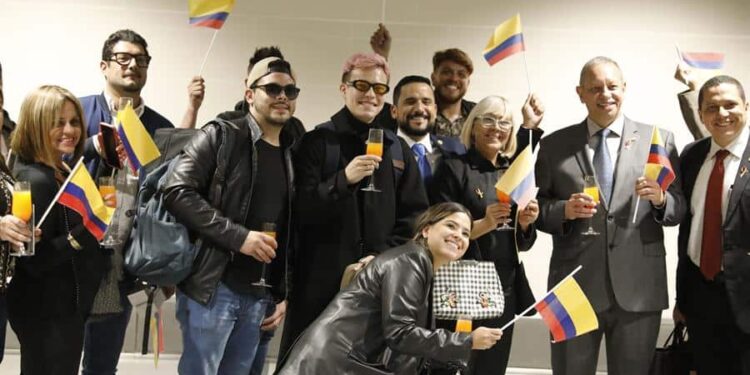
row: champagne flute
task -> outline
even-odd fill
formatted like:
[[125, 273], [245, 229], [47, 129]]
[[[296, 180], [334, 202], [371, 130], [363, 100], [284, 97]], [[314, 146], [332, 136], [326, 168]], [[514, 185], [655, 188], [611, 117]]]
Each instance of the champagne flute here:
[[[383, 129], [378, 129], [372, 128], [369, 130], [366, 153], [368, 155], [374, 155], [382, 158], [383, 150]], [[375, 172], [373, 170], [373, 174], [369, 178], [369, 183], [367, 187], [360, 189], [363, 191], [379, 192], [381, 191], [374, 186], [374, 176]]]
[[[498, 200], [498, 202], [502, 203], [506, 203], [510, 204], [511, 202], [511, 198], [509, 195], [502, 191], [498, 189], [496, 189], [496, 193]], [[503, 225], [496, 228], [496, 231], [502, 231], [513, 230], [514, 228], [507, 223], [511, 220], [508, 217], [503, 223]]]
[[[269, 222], [264, 222], [261, 226], [261, 230], [263, 233], [276, 239], [276, 227], [275, 223]], [[262, 266], [260, 280], [251, 284], [251, 285], [269, 288], [273, 286], [267, 283], [266, 278], [266, 263], [263, 261]]]
[[[119, 230], [117, 218], [113, 217], [107, 229], [105, 238], [100, 244], [106, 247], [111, 248], [122, 243], [115, 235], [117, 234]], [[106, 196], [111, 195], [116, 195], [115, 179], [112, 177], [107, 176], [98, 178], [99, 186], [99, 191], [106, 204]], [[116, 209], [116, 197], [110, 201], [113, 201]]]
[[[14, 185], [13, 195], [12, 193], [11, 211], [12, 215], [28, 223], [33, 219], [33, 208], [31, 196], [30, 183], [26, 181], [17, 181]], [[27, 244], [22, 244], [18, 250], [11, 253], [11, 255], [18, 256], [29, 256], [34, 255], [35, 245], [33, 237], [31, 242]], [[31, 228], [33, 232], [33, 225], [30, 225]]]
[[[594, 176], [588, 175], [584, 177], [584, 189], [583, 193], [588, 195], [592, 197], [596, 205], [598, 205], [600, 201], [599, 194], [599, 189], [598, 185]], [[582, 231], [582, 235], [591, 236], [599, 235], [600, 233], [595, 231], [592, 226], [592, 218], [589, 218], [588, 221], [589, 225], [587, 231], [583, 232]]]

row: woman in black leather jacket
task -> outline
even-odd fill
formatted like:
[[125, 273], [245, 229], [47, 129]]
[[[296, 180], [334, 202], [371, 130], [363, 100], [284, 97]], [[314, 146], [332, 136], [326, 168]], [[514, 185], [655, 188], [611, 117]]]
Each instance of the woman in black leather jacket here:
[[421, 358], [465, 366], [472, 349], [482, 350], [490, 348], [503, 335], [500, 330], [481, 327], [470, 333], [456, 333], [441, 329], [434, 330], [428, 329], [430, 319], [428, 305], [429, 292], [434, 272], [439, 266], [460, 258], [467, 249], [472, 225], [470, 213], [459, 203], [443, 203], [430, 208], [417, 219], [415, 239], [406, 244], [382, 253], [366, 266], [347, 288], [337, 295], [320, 316], [302, 335], [279, 365], [278, 375], [305, 374], [416, 374]]

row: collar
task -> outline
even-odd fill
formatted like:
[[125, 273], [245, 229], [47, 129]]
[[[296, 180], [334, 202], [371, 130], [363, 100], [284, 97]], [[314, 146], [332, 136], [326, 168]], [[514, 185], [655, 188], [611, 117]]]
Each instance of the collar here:
[[[103, 93], [109, 110], [113, 118], [116, 118], [117, 112], [115, 108], [115, 101], [113, 97], [109, 95], [109, 94], [105, 89]], [[141, 117], [145, 111], [145, 106], [143, 98], [141, 98], [140, 105], [134, 108], [134, 110], [138, 117]]]
[[416, 141], [402, 131], [400, 126], [397, 131], [397, 135], [404, 139], [409, 147], [411, 149], [414, 144], [419, 143], [425, 146], [426, 150], [426, 154], [432, 153], [433, 149], [429, 134], [425, 135], [420, 141]]
[[[621, 137], [623, 133], [624, 127], [624, 117], [621, 113], [607, 128], [613, 133], [619, 137]], [[597, 132], [604, 128], [598, 124], [588, 117], [587, 117], [586, 121], [589, 137], [593, 137]]]
[[709, 158], [713, 158], [717, 151], [724, 149], [730, 152], [730, 154], [736, 158], [741, 160], [749, 139], [750, 135], [747, 124], [746, 124], [740, 134], [730, 144], [725, 147], [719, 146], [711, 137], [711, 144], [710, 149], [708, 155]]
[[253, 144], [255, 144], [262, 136], [262, 130], [252, 115], [251, 115], [249, 111], [247, 114], [248, 126]]

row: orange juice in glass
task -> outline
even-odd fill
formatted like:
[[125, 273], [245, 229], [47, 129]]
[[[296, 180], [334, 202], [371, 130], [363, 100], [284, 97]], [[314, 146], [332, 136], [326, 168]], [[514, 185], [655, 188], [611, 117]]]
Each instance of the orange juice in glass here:
[[372, 155], [380, 157], [382, 157], [383, 151], [383, 143], [368, 143], [367, 145], [366, 154], [368, 155]]
[[455, 331], [458, 332], [471, 333], [472, 331], [472, 321], [471, 317], [464, 315], [459, 315], [459, 316], [456, 322], [456, 327]]
[[[599, 188], [595, 176], [588, 175], [584, 177], [584, 193], [592, 197], [596, 205], [598, 205], [600, 201]], [[588, 229], [580, 234], [584, 235], [589, 236], [595, 236], [600, 234], [593, 229], [591, 218], [588, 220], [589, 224]]]
[[[114, 206], [116, 204], [116, 200], [115, 196], [116, 192], [114, 178], [110, 177], [101, 177], [98, 179], [99, 185], [99, 190], [100, 194], [105, 201], [105, 204], [110, 203]], [[106, 198], [109, 194], [111, 196], [109, 200]]]
[[[382, 157], [383, 151], [383, 129], [371, 128], [369, 131], [366, 150], [366, 154], [375, 156]], [[374, 173], [369, 177], [369, 183], [366, 187], [361, 189], [362, 191], [379, 192], [381, 191], [376, 188], [373, 181]]]
[[[506, 193], [498, 189], [496, 189], [496, 193], [498, 200], [498, 202], [502, 203], [506, 203], [510, 204], [511, 202], [511, 197]], [[508, 225], [508, 221], [505, 221], [502, 226], [497, 227], [496, 229], [497, 231], [506, 230], [511, 230], [514, 228]]]
[[599, 191], [598, 187], [594, 186], [592, 187], [585, 187], [584, 189], [584, 193], [592, 197], [595, 203], [599, 205]]
[[[261, 232], [276, 239], [276, 224], [272, 222], [263, 222], [261, 225]], [[253, 282], [251, 285], [264, 287], [268, 288], [273, 287], [267, 283], [266, 278], [266, 263], [262, 263], [262, 266], [260, 278], [257, 282]]]
[[28, 182], [20, 181], [15, 183], [12, 198], [11, 211], [12, 209], [12, 215], [22, 220], [27, 222], [31, 219], [32, 211], [32, 205], [30, 185]]

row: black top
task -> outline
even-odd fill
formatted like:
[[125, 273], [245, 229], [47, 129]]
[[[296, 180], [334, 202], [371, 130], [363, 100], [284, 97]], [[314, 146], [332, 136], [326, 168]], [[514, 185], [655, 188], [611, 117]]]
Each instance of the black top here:
[[[253, 189], [248, 216], [245, 225], [249, 229], [255, 231], [262, 231], [262, 223], [275, 223], [277, 230], [286, 220], [286, 205], [288, 197], [288, 192], [282, 152], [280, 147], [274, 146], [261, 139], [256, 142], [257, 162], [258, 167], [257, 174], [262, 177], [257, 180]], [[237, 252], [228, 265], [222, 280], [230, 289], [237, 293], [257, 293], [261, 290], [251, 284], [259, 280], [250, 278], [249, 275], [258, 275], [263, 265], [251, 257]], [[266, 266], [266, 274], [275, 269], [280, 257], [276, 257], [270, 266]]]

